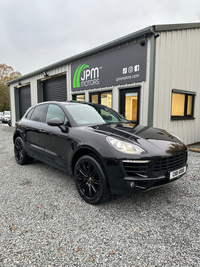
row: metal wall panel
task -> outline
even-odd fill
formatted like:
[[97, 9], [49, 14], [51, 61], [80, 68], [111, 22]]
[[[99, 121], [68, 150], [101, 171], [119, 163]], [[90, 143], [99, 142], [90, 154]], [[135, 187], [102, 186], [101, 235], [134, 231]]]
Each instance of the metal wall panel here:
[[[166, 129], [180, 136], [185, 143], [188, 144], [200, 141], [200, 63], [200, 29], [189, 29], [187, 30], [182, 30], [161, 32], [159, 38], [156, 39], [156, 56], [155, 79], [154, 109], [154, 113], [153, 126]], [[171, 107], [172, 89], [178, 89], [188, 91], [196, 92], [194, 113], [195, 119], [193, 120], [185, 120], [171, 121]]]

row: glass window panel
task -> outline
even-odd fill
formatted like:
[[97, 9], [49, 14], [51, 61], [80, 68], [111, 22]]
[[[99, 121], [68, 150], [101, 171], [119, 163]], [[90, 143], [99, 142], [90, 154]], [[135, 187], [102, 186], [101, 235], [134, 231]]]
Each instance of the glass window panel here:
[[192, 115], [192, 108], [193, 96], [188, 95], [188, 99], [187, 108], [187, 115]]
[[31, 116], [31, 120], [42, 122], [43, 122], [44, 117], [44, 113], [47, 106], [45, 105], [39, 105], [41, 106], [37, 106], [34, 110]]
[[184, 112], [185, 100], [185, 96], [184, 94], [172, 93], [172, 108], [171, 115], [174, 116], [184, 116]]
[[94, 123], [96, 124], [101, 123], [99, 124], [105, 123], [105, 122], [98, 112], [92, 106], [86, 105], [76, 104], [78, 105], [66, 105], [66, 109], [69, 111], [73, 118], [76, 122], [77, 123], [82, 125], [87, 124]]
[[126, 93], [125, 96], [125, 118], [129, 120], [137, 121], [137, 115], [138, 99], [138, 93], [136, 92], [134, 93]]
[[26, 116], [26, 117], [29, 121], [31, 118], [31, 116], [34, 110], [34, 108], [32, 108]]
[[85, 94], [79, 94], [81, 95], [76, 95], [76, 100], [79, 101], [85, 101]]
[[107, 92], [101, 94], [101, 104], [104, 105], [108, 106], [108, 107], [112, 108], [112, 93], [111, 92], [105, 93]]
[[91, 102], [93, 103], [97, 103], [98, 105], [98, 94], [92, 94], [91, 97]]
[[66, 122], [66, 118], [64, 113], [63, 111], [59, 106], [50, 104], [48, 108], [46, 119], [46, 122], [51, 119], [54, 118], [60, 118], [64, 123]]

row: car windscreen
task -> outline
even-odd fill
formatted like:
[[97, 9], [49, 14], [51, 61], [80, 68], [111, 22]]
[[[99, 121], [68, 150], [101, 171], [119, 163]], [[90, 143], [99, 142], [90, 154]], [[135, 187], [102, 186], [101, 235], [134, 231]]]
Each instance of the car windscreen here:
[[94, 107], [101, 116], [106, 123], [111, 123], [122, 122], [126, 123], [127, 121], [126, 119], [122, 117], [122, 116], [112, 109], [105, 106], [94, 106]]
[[6, 111], [5, 110], [4, 115], [10, 115], [10, 111]]
[[80, 125], [95, 124], [101, 124], [105, 123], [105, 122], [98, 112], [91, 106], [90, 106], [86, 104], [77, 104], [79, 103], [72, 105], [65, 105], [66, 108], [73, 118], [76, 123]]

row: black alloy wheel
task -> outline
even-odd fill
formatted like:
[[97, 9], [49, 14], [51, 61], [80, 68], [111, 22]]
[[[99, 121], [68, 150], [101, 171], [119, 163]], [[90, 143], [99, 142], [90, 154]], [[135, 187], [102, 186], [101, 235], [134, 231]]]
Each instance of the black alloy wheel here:
[[15, 140], [14, 145], [14, 150], [15, 158], [18, 164], [20, 165], [24, 165], [31, 162], [33, 159], [27, 155], [25, 148], [24, 142], [21, 137], [17, 137]]
[[107, 179], [104, 171], [102, 167], [99, 163], [98, 157], [97, 159], [94, 155], [85, 155], [80, 158], [77, 162], [75, 168], [75, 181], [77, 189], [81, 197], [87, 202], [91, 204], [98, 204], [109, 199], [110, 196], [110, 192]]

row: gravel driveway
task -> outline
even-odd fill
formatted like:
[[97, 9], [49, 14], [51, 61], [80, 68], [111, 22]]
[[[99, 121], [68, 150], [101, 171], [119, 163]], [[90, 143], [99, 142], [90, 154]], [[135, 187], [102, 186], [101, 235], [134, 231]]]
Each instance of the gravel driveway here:
[[58, 170], [37, 161], [30, 165], [20, 166], [14, 160], [12, 138], [14, 128], [0, 125], [0, 266], [10, 267], [15, 266], [45, 266], [49, 267], [56, 266], [84, 266], [122, 267], [129, 266], [161, 267], [184, 266], [200, 266], [200, 153], [189, 152], [189, 166], [187, 174], [179, 180], [164, 187], [144, 193], [119, 197], [101, 205], [93, 206], [85, 203], [79, 196], [76, 190], [73, 178]]

